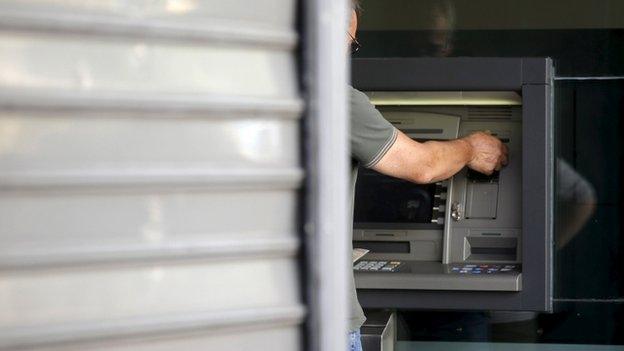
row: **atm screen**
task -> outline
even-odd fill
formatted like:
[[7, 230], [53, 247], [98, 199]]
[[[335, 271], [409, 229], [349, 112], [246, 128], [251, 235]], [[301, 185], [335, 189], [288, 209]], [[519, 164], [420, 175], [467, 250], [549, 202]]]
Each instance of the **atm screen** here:
[[372, 223], [423, 224], [432, 225], [432, 218], [435, 192], [436, 188], [435, 184], [419, 185], [384, 175], [369, 169], [359, 168], [354, 203], [354, 223]]

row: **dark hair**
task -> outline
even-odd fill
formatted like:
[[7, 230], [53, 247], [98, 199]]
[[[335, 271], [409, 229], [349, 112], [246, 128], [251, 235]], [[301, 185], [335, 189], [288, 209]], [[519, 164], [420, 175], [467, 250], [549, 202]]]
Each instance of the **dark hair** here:
[[361, 1], [359, 0], [351, 0], [352, 2], [352, 7], [356, 12], [357, 16], [361, 16], [360, 15], [362, 11]]

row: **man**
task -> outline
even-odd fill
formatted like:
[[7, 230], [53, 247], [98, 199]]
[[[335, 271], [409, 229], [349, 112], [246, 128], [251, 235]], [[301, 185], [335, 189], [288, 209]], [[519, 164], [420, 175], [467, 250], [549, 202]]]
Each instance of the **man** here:
[[[351, 124], [350, 139], [352, 156], [360, 165], [384, 174], [420, 184], [430, 183], [449, 178], [466, 166], [481, 173], [490, 174], [507, 164], [507, 148], [500, 140], [483, 132], [474, 133], [464, 138], [447, 141], [430, 141], [422, 143], [413, 140], [386, 121], [370, 102], [366, 95], [350, 87], [350, 118]], [[363, 312], [357, 300], [353, 278], [351, 284], [351, 317], [349, 323], [350, 332], [349, 341], [349, 350], [357, 351], [362, 350], [359, 330], [365, 319]], [[349, 44], [356, 38], [359, 4], [357, 0], [353, 0], [348, 36]]]

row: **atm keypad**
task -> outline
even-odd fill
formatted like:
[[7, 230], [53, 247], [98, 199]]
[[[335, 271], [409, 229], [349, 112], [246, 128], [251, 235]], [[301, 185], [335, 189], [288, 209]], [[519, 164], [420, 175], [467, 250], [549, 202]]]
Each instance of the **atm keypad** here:
[[509, 273], [518, 272], [518, 265], [512, 264], [508, 265], [502, 264], [461, 264], [457, 265], [452, 265], [450, 269], [450, 273], [461, 274], [484, 274], [482, 275], [494, 274]]
[[360, 271], [383, 272], [395, 272], [400, 265], [401, 265], [401, 261], [386, 261], [378, 260], [380, 261], [375, 260], [371, 261], [372, 260], [363, 260], [354, 265], [353, 269], [356, 271]]

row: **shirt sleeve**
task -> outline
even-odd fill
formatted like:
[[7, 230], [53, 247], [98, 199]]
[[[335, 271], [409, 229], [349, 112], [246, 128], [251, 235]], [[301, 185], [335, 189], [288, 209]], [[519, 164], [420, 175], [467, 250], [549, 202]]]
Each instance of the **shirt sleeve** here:
[[380, 112], [373, 106], [367, 96], [363, 93], [351, 87], [350, 88], [350, 123], [351, 121], [350, 133], [351, 155], [356, 160], [362, 165], [367, 168], [375, 166], [391, 147], [396, 140], [398, 132], [396, 128], [382, 116]]

